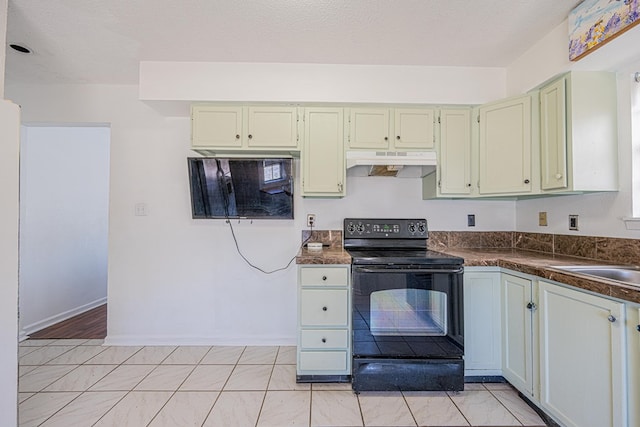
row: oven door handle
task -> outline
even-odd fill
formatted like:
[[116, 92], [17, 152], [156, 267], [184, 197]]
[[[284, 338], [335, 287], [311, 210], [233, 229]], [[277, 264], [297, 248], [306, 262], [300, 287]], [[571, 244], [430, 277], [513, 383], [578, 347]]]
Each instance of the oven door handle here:
[[463, 267], [448, 269], [416, 268], [407, 269], [397, 268], [390, 268], [362, 267], [356, 267], [353, 272], [372, 273], [378, 273], [382, 272], [391, 273], [443, 273], [452, 274], [463, 273], [464, 269]]

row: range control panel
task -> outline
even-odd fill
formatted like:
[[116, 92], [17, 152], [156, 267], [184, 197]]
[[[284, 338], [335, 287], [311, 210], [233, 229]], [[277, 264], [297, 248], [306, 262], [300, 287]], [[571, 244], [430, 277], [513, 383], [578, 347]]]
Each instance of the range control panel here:
[[344, 220], [344, 238], [393, 238], [397, 239], [404, 238], [428, 238], [428, 232], [426, 219], [360, 219], [348, 218]]

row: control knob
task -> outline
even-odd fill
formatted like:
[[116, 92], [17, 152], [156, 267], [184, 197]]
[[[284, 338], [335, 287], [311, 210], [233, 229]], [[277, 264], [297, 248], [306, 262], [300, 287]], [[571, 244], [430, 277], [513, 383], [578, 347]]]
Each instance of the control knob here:
[[350, 233], [354, 233], [355, 229], [355, 226], [351, 223], [349, 223], [347, 227], [347, 232]]
[[418, 226], [418, 231], [421, 233], [425, 233], [426, 229], [425, 224], [423, 223], [419, 223]]
[[356, 225], [356, 231], [360, 232], [358, 233], [363, 233], [365, 229], [363, 224], [360, 223]]
[[416, 229], [416, 228], [415, 224], [411, 223], [412, 224], [409, 224], [408, 228], [409, 232], [414, 233], [415, 233]]

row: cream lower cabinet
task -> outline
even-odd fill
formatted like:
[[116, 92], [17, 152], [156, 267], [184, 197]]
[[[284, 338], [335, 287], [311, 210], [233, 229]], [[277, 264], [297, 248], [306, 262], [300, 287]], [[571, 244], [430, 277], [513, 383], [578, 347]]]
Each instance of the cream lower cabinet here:
[[498, 270], [484, 269], [480, 267], [466, 267], [464, 274], [464, 299], [465, 369], [465, 376], [501, 376], [501, 327], [500, 304], [500, 274]]
[[351, 325], [350, 298], [350, 265], [300, 265], [298, 269], [299, 295], [298, 304], [297, 382], [316, 381], [333, 381], [348, 380], [351, 374]]
[[344, 131], [343, 108], [316, 108], [310, 107], [305, 109], [304, 116], [305, 135], [303, 145], [301, 164], [302, 172], [302, 196], [338, 197], [345, 195], [346, 169], [344, 159]]
[[537, 397], [537, 392], [534, 388], [534, 375], [538, 373], [534, 364], [537, 360], [537, 353], [534, 349], [536, 329], [534, 319], [536, 306], [534, 286], [538, 284], [526, 278], [504, 273], [501, 276], [502, 311], [502, 371], [504, 378], [521, 392], [531, 399]]
[[628, 382], [628, 392], [629, 426], [640, 426], [640, 306], [635, 304], [629, 304], [627, 307], [627, 321], [626, 325], [627, 337], [627, 349], [628, 371], [627, 376]]
[[627, 426], [627, 415], [625, 337], [625, 311], [622, 303], [549, 283], [540, 280], [539, 286], [540, 370], [540, 403], [543, 409], [565, 426], [576, 427], [614, 427]]

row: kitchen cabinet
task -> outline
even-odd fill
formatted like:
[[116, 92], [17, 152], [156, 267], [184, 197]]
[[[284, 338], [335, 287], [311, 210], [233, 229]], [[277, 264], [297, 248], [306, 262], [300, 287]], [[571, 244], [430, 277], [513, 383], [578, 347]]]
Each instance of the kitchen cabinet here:
[[396, 108], [394, 111], [395, 120], [394, 121], [394, 134], [393, 145], [395, 149], [435, 149], [434, 130], [434, 117], [435, 111], [431, 109], [401, 108]]
[[465, 376], [492, 376], [501, 375], [501, 321], [500, 272], [496, 269], [485, 269], [477, 267], [466, 267], [464, 274], [464, 313], [465, 319], [464, 323], [465, 349]]
[[543, 409], [564, 425], [578, 427], [614, 427], [626, 425], [625, 342], [625, 316], [624, 305], [618, 302], [544, 281], [539, 281], [540, 372], [540, 402]]
[[304, 110], [304, 138], [301, 158], [302, 180], [302, 196], [315, 196], [332, 197], [345, 195], [346, 170], [344, 158], [344, 131], [343, 108], [323, 108], [309, 107]]
[[535, 300], [534, 283], [531, 279], [503, 273], [501, 290], [502, 299], [502, 373], [505, 379], [530, 399], [537, 397], [537, 392], [534, 388], [534, 374], [538, 374], [534, 369], [537, 353], [534, 349], [534, 335], [537, 330], [534, 320], [535, 310], [537, 305]]
[[616, 81], [614, 73], [602, 72], [571, 72], [542, 87], [540, 91], [540, 134], [541, 154], [540, 169], [542, 190], [552, 192], [616, 191], [618, 186], [617, 181], [617, 120]]
[[628, 371], [626, 377], [628, 381], [628, 392], [629, 426], [640, 426], [640, 305], [634, 304], [627, 304], [627, 322], [626, 326], [627, 338], [627, 349]]
[[246, 107], [224, 106], [205, 104], [194, 104], [191, 108], [192, 148], [206, 155], [218, 152], [229, 152], [246, 151], [250, 152], [279, 151], [299, 151], [298, 140], [298, 108], [289, 106], [252, 106]]
[[472, 193], [471, 124], [471, 108], [464, 109], [443, 109], [439, 111], [438, 122], [439, 135], [438, 148], [438, 167], [435, 172], [423, 178], [423, 199], [430, 199], [440, 197], [457, 197], [468, 196]]
[[349, 114], [349, 134], [348, 143], [350, 149], [364, 149], [385, 150], [389, 148], [389, 138], [390, 134], [389, 119], [389, 108], [351, 108]]
[[299, 265], [298, 270], [299, 294], [298, 305], [297, 381], [302, 382], [314, 380], [346, 381], [351, 375], [351, 328], [350, 295], [350, 265]]
[[431, 150], [435, 148], [434, 135], [434, 122], [435, 110], [427, 108], [350, 108], [348, 115], [348, 149], [356, 149], [404, 151], [409, 150]]
[[483, 105], [478, 109], [479, 131], [479, 194], [484, 195], [519, 195], [531, 193], [533, 188], [532, 179], [532, 106], [533, 94], [527, 94]]

